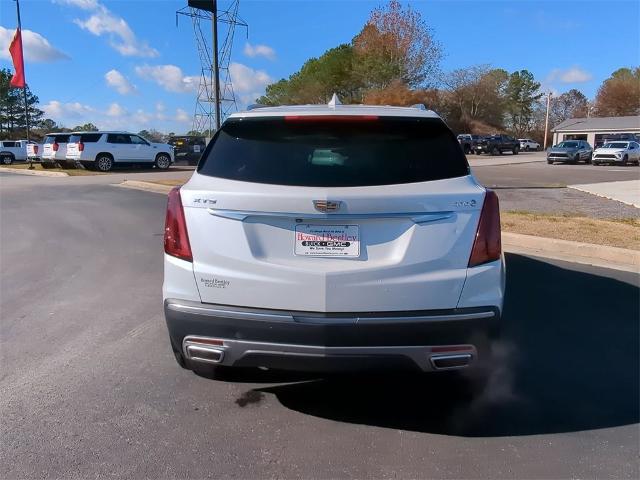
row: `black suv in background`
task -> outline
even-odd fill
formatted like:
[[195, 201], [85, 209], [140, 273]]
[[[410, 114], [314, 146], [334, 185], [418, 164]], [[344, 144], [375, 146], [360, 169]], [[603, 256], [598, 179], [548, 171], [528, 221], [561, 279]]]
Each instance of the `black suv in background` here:
[[195, 165], [199, 162], [200, 157], [206, 146], [206, 139], [202, 136], [185, 135], [183, 136], [175, 136], [170, 138], [167, 143], [174, 147], [174, 155], [175, 163], [185, 163], [189, 165]]
[[479, 155], [485, 153], [495, 155], [499, 155], [507, 151], [511, 152], [515, 155], [519, 154], [520, 144], [518, 140], [508, 135], [492, 135], [483, 138], [474, 143], [473, 147], [474, 153]]

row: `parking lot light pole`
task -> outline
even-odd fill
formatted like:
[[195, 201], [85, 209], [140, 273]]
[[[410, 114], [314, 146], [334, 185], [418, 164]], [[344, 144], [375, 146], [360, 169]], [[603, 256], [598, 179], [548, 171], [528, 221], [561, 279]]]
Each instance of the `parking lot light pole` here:
[[546, 107], [545, 126], [544, 137], [543, 146], [543, 150], [546, 150], [547, 146], [548, 127], [549, 117], [550, 105], [551, 95], [551, 91], [549, 91], [547, 95], [547, 103]]

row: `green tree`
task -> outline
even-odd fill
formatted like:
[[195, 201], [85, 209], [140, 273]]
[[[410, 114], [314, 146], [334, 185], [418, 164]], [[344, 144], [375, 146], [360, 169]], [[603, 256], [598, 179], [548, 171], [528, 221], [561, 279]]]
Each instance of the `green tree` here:
[[534, 128], [535, 120], [534, 109], [535, 105], [543, 95], [540, 91], [540, 83], [535, 81], [533, 74], [526, 70], [513, 72], [509, 77], [505, 90], [506, 111], [507, 127], [517, 136], [521, 136], [530, 131]]
[[321, 57], [307, 60], [299, 71], [291, 75], [288, 79], [284, 79], [267, 86], [265, 95], [257, 99], [258, 103], [266, 105], [324, 103], [329, 101], [333, 93], [337, 93], [343, 103], [352, 103], [361, 99], [362, 95], [360, 86], [354, 78], [353, 71], [353, 49], [349, 44], [344, 44], [326, 51]]
[[92, 123], [86, 123], [82, 125], [79, 125], [73, 128], [73, 131], [81, 131], [88, 132], [99, 131], [98, 127]]
[[[0, 133], [3, 137], [16, 138], [23, 138], [26, 134], [26, 121], [23, 89], [10, 88], [10, 81], [13, 75], [9, 69], [0, 69]], [[37, 96], [33, 94], [27, 85], [26, 92], [28, 113], [30, 126], [37, 127], [43, 116], [44, 112], [38, 108], [39, 100]]]

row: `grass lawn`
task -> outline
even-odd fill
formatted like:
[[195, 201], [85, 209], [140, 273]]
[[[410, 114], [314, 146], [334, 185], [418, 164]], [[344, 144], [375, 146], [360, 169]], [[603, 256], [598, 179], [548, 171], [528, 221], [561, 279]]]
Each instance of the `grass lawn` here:
[[[41, 164], [37, 163], [33, 164], [35, 171], [60, 172], [66, 173], [70, 176], [102, 175], [107, 174], [102, 172], [92, 171], [84, 169], [73, 169], [51, 168], [43, 168]], [[27, 170], [30, 164], [26, 163], [19, 163], [21, 164], [2, 165], [2, 167], [14, 169]]]
[[589, 243], [631, 249], [640, 251], [640, 219], [606, 220], [583, 217], [543, 214], [519, 211], [501, 212], [502, 231], [508, 232]]

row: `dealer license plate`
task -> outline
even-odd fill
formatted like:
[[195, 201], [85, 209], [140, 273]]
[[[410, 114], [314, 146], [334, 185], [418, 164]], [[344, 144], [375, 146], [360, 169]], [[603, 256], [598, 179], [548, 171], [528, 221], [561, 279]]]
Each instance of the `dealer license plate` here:
[[360, 246], [359, 225], [324, 225], [298, 224], [295, 228], [295, 244], [294, 251], [295, 255], [306, 256], [339, 257], [358, 257], [360, 253]]

